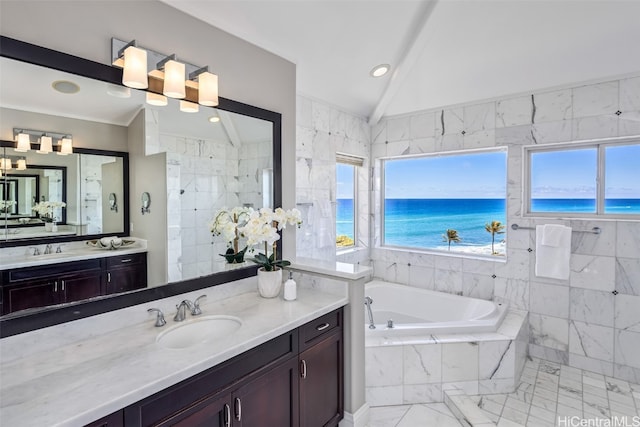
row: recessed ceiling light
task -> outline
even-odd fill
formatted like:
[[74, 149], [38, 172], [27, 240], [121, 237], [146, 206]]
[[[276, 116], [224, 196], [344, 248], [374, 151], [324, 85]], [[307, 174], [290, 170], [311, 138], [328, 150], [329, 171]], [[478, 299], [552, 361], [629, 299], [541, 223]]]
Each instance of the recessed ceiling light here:
[[208, 120], [212, 123], [216, 123], [220, 121], [220, 118], [217, 116], [210, 116]]
[[77, 84], [70, 81], [62, 80], [54, 81], [52, 84], [53, 89], [61, 93], [68, 94], [72, 94], [77, 93], [80, 89]]
[[108, 84], [107, 87], [107, 94], [108, 94], [115, 97], [122, 98], [130, 98], [131, 94], [131, 89], [128, 87], [112, 84]]
[[390, 69], [390, 65], [388, 64], [381, 64], [376, 66], [370, 71], [370, 75], [373, 77], [380, 77], [386, 74]]

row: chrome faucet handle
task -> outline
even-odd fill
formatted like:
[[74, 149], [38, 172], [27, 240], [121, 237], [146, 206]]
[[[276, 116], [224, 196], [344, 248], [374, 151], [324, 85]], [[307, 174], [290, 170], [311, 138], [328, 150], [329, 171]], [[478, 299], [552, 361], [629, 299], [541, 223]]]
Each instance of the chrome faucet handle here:
[[148, 312], [156, 312], [157, 314], [156, 322], [154, 326], [157, 327], [161, 327], [165, 325], [166, 321], [163, 314], [161, 310], [156, 308], [155, 308], [148, 309]]
[[40, 251], [38, 247], [31, 248], [33, 249], [33, 256], [35, 256], [40, 255]]
[[62, 245], [58, 245], [57, 250], [56, 248], [56, 253], [62, 253]]
[[199, 315], [203, 313], [202, 312], [199, 305], [201, 299], [206, 297], [207, 295], [206, 294], [199, 296], [194, 302], [192, 307], [191, 308], [191, 314], [195, 316], [195, 315]]

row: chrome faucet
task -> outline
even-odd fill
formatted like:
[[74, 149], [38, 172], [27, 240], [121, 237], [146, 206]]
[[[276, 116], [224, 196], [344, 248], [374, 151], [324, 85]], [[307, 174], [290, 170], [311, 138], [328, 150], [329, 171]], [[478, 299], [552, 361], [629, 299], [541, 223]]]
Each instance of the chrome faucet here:
[[34, 250], [33, 255], [36, 256], [40, 255], [40, 251], [38, 247], [33, 248]]
[[161, 327], [165, 325], [166, 321], [163, 314], [161, 310], [156, 308], [147, 309], [149, 313], [153, 312], [157, 312], [156, 322], [154, 326], [157, 327]]
[[47, 254], [51, 254], [52, 252], [52, 248], [51, 244], [47, 244], [44, 251], [45, 256]]
[[177, 311], [177, 312], [173, 319], [174, 321], [179, 322], [184, 321], [186, 317], [186, 311], [187, 307], [191, 307], [192, 303], [191, 302], [187, 300], [183, 300], [180, 304], [176, 305]]
[[202, 314], [202, 312], [199, 305], [201, 299], [206, 297], [206, 294], [199, 296], [192, 304], [187, 300], [188, 305], [191, 311], [191, 314], [194, 316]]
[[371, 303], [372, 305], [373, 301], [369, 296], [366, 296], [364, 302], [367, 308], [369, 320], [369, 329], [376, 329], [371, 308]]

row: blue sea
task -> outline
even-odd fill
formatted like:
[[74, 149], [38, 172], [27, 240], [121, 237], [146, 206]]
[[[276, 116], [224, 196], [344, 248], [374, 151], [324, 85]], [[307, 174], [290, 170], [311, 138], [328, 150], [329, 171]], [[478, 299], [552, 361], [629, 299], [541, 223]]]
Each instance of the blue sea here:
[[[441, 238], [447, 229], [455, 229], [463, 240], [459, 243], [452, 243], [452, 247], [459, 246], [483, 246], [491, 244], [491, 234], [485, 231], [485, 224], [496, 220], [506, 225], [505, 199], [385, 199], [385, 233], [384, 240], [386, 245], [413, 247], [445, 248], [448, 244]], [[532, 211], [585, 212], [595, 212], [595, 201], [582, 199], [533, 199]], [[353, 199], [338, 199], [337, 235], [353, 236]], [[606, 199], [604, 212], [614, 214], [640, 214], [640, 199]], [[503, 239], [505, 235], [496, 235], [496, 243]]]

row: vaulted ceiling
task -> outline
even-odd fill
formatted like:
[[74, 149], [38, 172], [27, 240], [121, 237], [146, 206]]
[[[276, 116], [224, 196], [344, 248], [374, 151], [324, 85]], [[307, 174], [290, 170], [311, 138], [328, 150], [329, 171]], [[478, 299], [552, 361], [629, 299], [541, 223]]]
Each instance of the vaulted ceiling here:
[[[357, 0], [162, 0], [172, 6], [293, 62], [297, 65], [297, 92], [326, 102], [341, 109], [368, 118], [373, 124], [382, 117], [467, 102], [522, 93], [579, 82], [596, 81], [640, 72], [640, 0]], [[380, 78], [369, 77], [370, 69], [381, 63], [391, 64], [391, 72]]]

